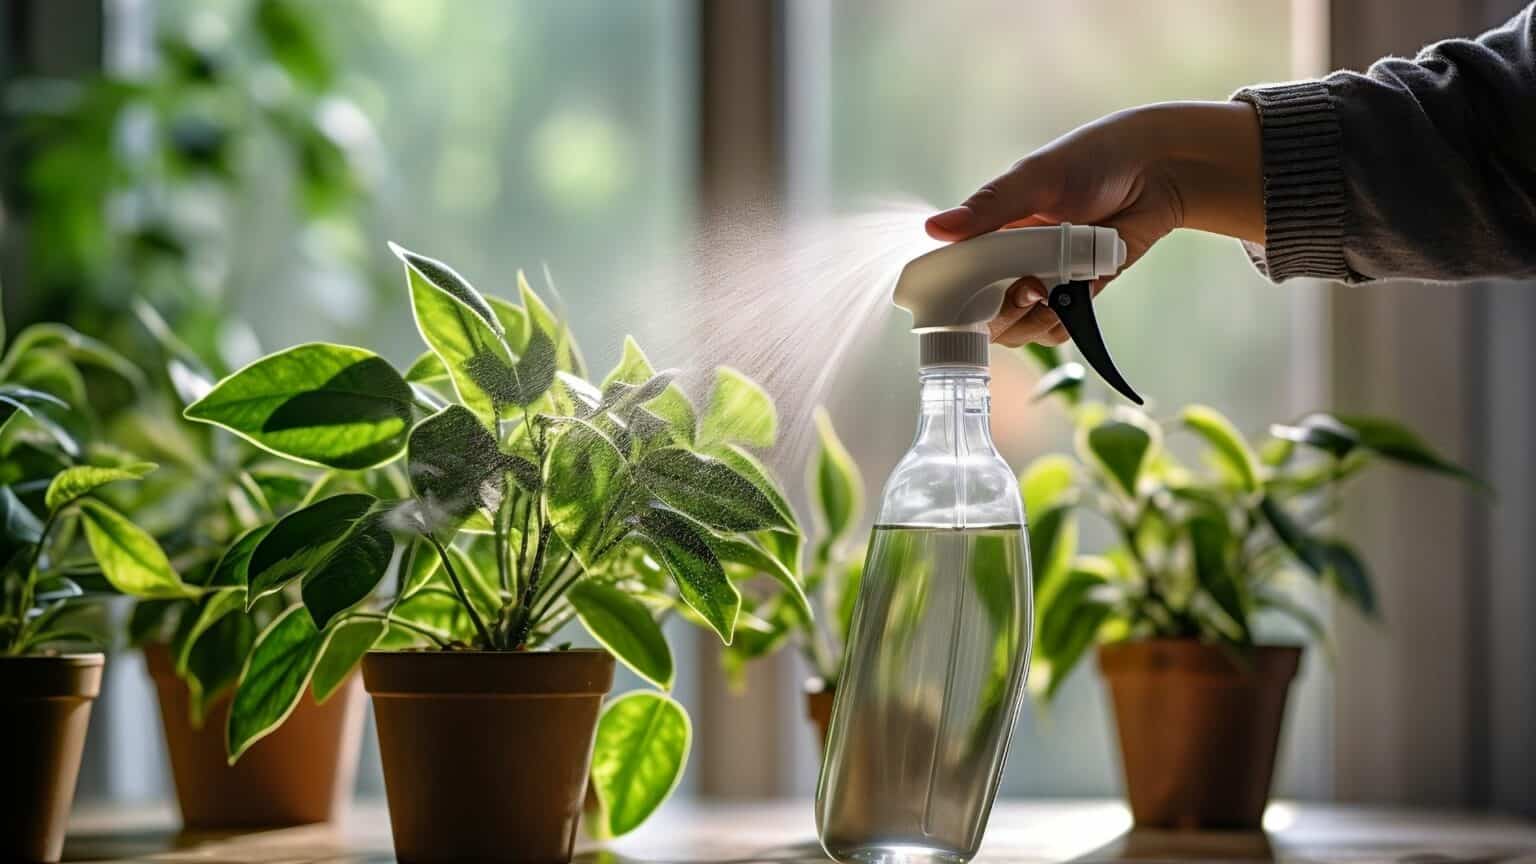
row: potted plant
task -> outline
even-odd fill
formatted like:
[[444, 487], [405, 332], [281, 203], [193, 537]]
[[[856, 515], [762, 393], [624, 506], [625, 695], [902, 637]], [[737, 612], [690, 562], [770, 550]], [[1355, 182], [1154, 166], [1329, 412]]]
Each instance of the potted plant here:
[[745, 663], [771, 654], [792, 642], [813, 674], [805, 683], [806, 712], [816, 731], [818, 743], [825, 745], [835, 692], [864, 563], [864, 548], [856, 535], [863, 509], [863, 483], [858, 467], [838, 437], [826, 410], [816, 409], [817, 443], [806, 465], [806, 484], [811, 497], [816, 535], [803, 575], [803, 592], [821, 612], [814, 617], [803, 610], [799, 591], [784, 587], [768, 592], [759, 591], [744, 597], [744, 612], [761, 625], [742, 630], [721, 656], [725, 672], [735, 686], [740, 686]]
[[[1346, 483], [1381, 460], [1471, 481], [1469, 473], [1442, 458], [1404, 427], [1389, 420], [1319, 413], [1270, 429], [1269, 437], [1255, 448], [1216, 410], [1195, 404], [1180, 410], [1174, 428], [1204, 444], [1203, 469], [1187, 467], [1163, 446], [1165, 427], [1141, 410], [1078, 401], [1083, 369], [1076, 364], [1056, 364], [1054, 351], [1039, 351], [1049, 369], [1038, 390], [1066, 398], [1077, 428], [1075, 458], [1049, 454], [1030, 464], [1020, 480], [1028, 514], [1038, 614], [1030, 688], [1047, 703], [1092, 645], [1114, 702], [1127, 793], [1137, 826], [1169, 828], [1258, 829], [1267, 800], [1288, 688], [1298, 668], [1302, 646], [1263, 639], [1270, 617], [1287, 617], [1316, 639], [1327, 638], [1318, 619], [1297, 598], [1296, 587], [1313, 582], [1365, 615], [1376, 613], [1368, 567], [1347, 540], [1322, 533]], [[1077, 555], [1078, 515], [1093, 514], [1114, 534], [1114, 545], [1101, 555]]]
[[[585, 380], [583, 360], [569, 332], [519, 274], [520, 305], [481, 294], [443, 263], [392, 246], [404, 265], [417, 328], [430, 349], [403, 376], [372, 351], [340, 345], [309, 343], [267, 356], [229, 376], [185, 411], [189, 418], [223, 426], [274, 453], [303, 462], [352, 471], [404, 459], [410, 487], [395, 498], [357, 492], [323, 496], [258, 530], [258, 536], [228, 553], [252, 601], [297, 585], [301, 598], [258, 636], [234, 695], [228, 731], [232, 759], [282, 723], [307, 686], [322, 694], [361, 660], [365, 684], [374, 701], [396, 850], [401, 860], [568, 860], [590, 773], [595, 801], [587, 827], [601, 837], [631, 831], [660, 804], [681, 777], [691, 736], [687, 714], [669, 697], [674, 663], [657, 619], [672, 610], [713, 629], [726, 644], [740, 635], [741, 592], [733, 578], [764, 572], [798, 593], [791, 552], [798, 548], [794, 518], [767, 472], [744, 447], [771, 444], [776, 424], [771, 399], [743, 375], [722, 368], [702, 417], [666, 373], [655, 373], [633, 339], [600, 387]], [[604, 703], [616, 658], [653, 686]], [[602, 648], [583, 651], [558, 642], [563, 626], [576, 619]], [[396, 589], [388, 599], [374, 596], [388, 574]]]
[[0, 786], [0, 859], [30, 861], [58, 861], [93, 700], [99, 691], [104, 655], [79, 646], [104, 644], [102, 623], [86, 601], [114, 591], [140, 597], [185, 597], [196, 591], [182, 582], [156, 540], [110, 503], [106, 486], [140, 479], [156, 467], [115, 449], [89, 445], [93, 426], [81, 365], [99, 366], [135, 382], [137, 371], [106, 347], [59, 324], [40, 324], [20, 333], [0, 362], [0, 764], [5, 765], [5, 781]]
[[231, 695], [257, 634], [298, 598], [296, 587], [249, 604], [234, 565], [243, 546], [257, 536], [257, 529], [324, 493], [362, 490], [369, 487], [405, 488], [403, 474], [394, 465], [380, 472], [327, 473], [276, 458], [219, 428], [182, 422], [179, 412], [212, 390], [216, 369], [228, 368], [218, 353], [200, 352], [178, 338], [154, 309], [141, 302], [135, 308], [160, 353], [159, 393], [116, 419], [115, 437], [157, 457], [165, 466], [154, 484], [144, 484], [132, 508], [157, 535], [186, 581], [206, 589], [195, 597], [139, 601], [130, 620], [130, 639], [141, 648], [156, 692], [183, 826], [199, 829], [291, 825], [327, 821], [340, 816], [352, 792], [364, 718], [361, 681], [355, 674], [324, 699], [302, 699], [283, 728], [231, 763], [224, 747]]

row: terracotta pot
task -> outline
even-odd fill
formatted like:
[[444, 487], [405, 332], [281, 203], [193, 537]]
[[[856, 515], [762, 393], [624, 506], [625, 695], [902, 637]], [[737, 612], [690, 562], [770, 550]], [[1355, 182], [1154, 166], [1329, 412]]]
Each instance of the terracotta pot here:
[[1097, 657], [1114, 702], [1127, 793], [1136, 826], [1179, 829], [1258, 829], [1267, 803], [1289, 685], [1298, 668], [1302, 648], [1293, 646], [1260, 646], [1245, 662], [1223, 648], [1190, 640], [1146, 640], [1100, 646]]
[[824, 752], [827, 740], [836, 690], [822, 678], [817, 677], [806, 680], [804, 687], [807, 717], [813, 722], [817, 735], [817, 740]]
[[408, 651], [367, 653], [363, 661], [364, 683], [372, 696], [396, 856], [402, 862], [569, 862], [584, 798], [596, 723], [603, 699], [612, 686], [615, 658], [600, 649], [551, 652]]
[[98, 653], [77, 655], [0, 657], [0, 766], [0, 861], [55, 862], [61, 857], [66, 826], [74, 794], [92, 703], [100, 689], [105, 655]]
[[145, 661], [159, 697], [160, 712], [184, 826], [195, 829], [286, 826], [330, 821], [341, 816], [353, 794], [365, 707], [360, 679], [355, 675], [320, 706], [307, 694], [279, 728], [246, 751], [235, 765], [228, 765], [225, 741], [231, 695], [224, 695], [212, 705], [200, 728], [191, 725], [190, 696], [186, 683], [175, 675], [172, 657], [164, 644], [144, 647]]

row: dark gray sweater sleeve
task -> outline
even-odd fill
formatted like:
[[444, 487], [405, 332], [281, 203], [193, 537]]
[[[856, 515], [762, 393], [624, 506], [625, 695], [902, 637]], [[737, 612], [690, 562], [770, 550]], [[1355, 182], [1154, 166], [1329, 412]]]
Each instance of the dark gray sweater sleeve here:
[[1475, 39], [1455, 39], [1428, 46], [1412, 60], [1390, 58], [1375, 62], [1365, 74], [1338, 71], [1320, 80], [1244, 88], [1232, 97], [1253, 105], [1261, 123], [1266, 245], [1245, 244], [1259, 267], [1274, 281], [1300, 276], [1356, 281], [1394, 277], [1442, 280], [1536, 275], [1536, 35], [1533, 31], [1532, 5], [1506, 24]]

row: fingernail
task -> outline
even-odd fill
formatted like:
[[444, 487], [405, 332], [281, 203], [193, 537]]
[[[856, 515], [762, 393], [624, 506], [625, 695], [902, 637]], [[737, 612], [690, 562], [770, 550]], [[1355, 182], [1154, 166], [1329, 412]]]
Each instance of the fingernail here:
[[1032, 297], [1030, 290], [1025, 290], [1016, 292], [1014, 298], [1015, 305], [1020, 308], [1029, 308], [1036, 304], [1038, 301]]
[[929, 223], [933, 226], [945, 231], [956, 232], [963, 231], [970, 225], [973, 213], [966, 207], [955, 207], [930, 217]]
[[1029, 305], [1041, 303], [1045, 301], [1045, 295], [1041, 289], [1032, 287], [1025, 292]]

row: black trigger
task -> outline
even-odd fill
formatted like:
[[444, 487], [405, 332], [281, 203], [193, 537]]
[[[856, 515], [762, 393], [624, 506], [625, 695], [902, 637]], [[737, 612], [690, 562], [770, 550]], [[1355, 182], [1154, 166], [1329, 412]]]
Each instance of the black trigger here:
[[1054, 286], [1049, 293], [1048, 302], [1086, 362], [1111, 387], [1137, 405], [1143, 405], [1144, 401], [1129, 384], [1114, 364], [1097, 323], [1092, 307], [1091, 284], [1086, 281], [1071, 281]]

